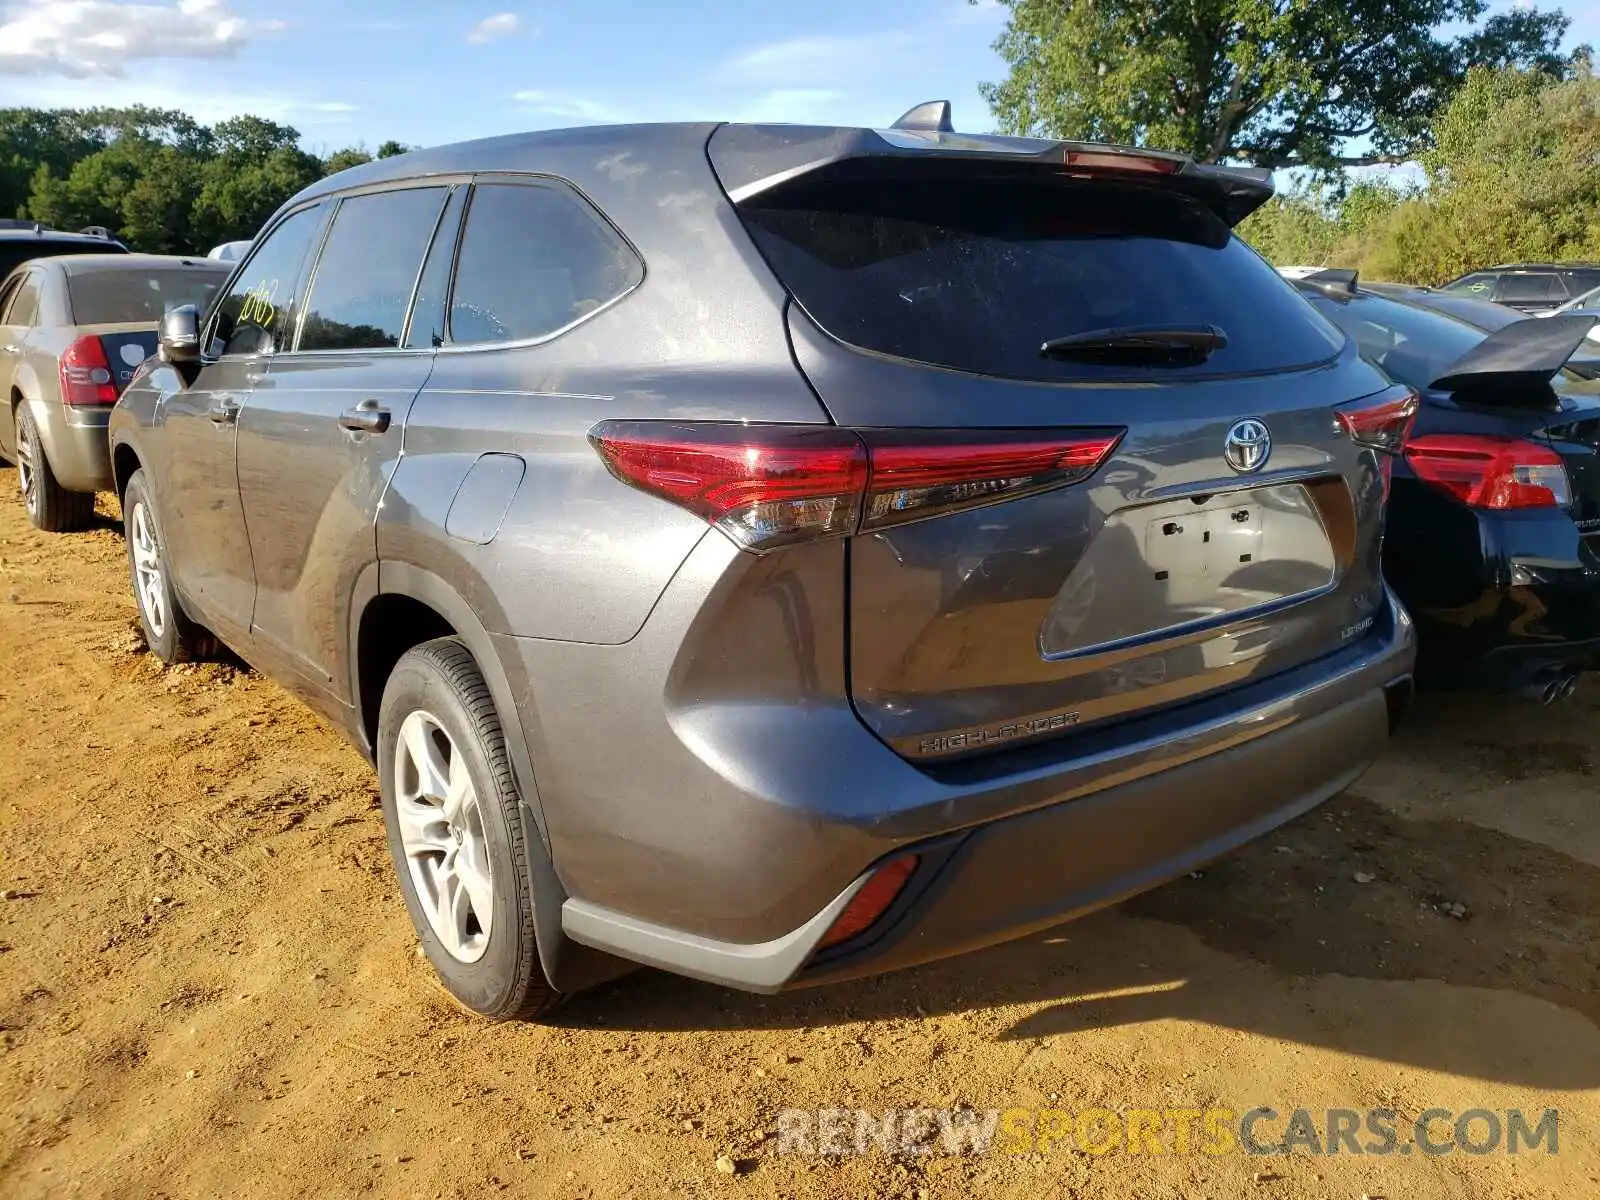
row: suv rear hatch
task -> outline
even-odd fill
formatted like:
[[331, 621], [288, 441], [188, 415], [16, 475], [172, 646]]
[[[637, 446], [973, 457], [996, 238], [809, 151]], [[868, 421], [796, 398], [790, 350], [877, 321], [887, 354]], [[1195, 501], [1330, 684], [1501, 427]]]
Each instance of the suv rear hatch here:
[[[1259, 176], [1200, 167], [1174, 156], [1015, 139], [724, 126], [711, 137], [710, 158], [755, 243], [793, 299], [787, 319], [797, 361], [833, 420], [860, 433], [874, 454], [863, 531], [848, 544], [849, 677], [858, 716], [899, 754], [918, 760], [973, 754], [1178, 704], [1331, 654], [1372, 629], [1384, 598], [1378, 562], [1387, 461], [1416, 404], [1357, 358], [1342, 336], [1230, 230], [1271, 191]], [[1040, 473], [1039, 447], [1087, 469]]]

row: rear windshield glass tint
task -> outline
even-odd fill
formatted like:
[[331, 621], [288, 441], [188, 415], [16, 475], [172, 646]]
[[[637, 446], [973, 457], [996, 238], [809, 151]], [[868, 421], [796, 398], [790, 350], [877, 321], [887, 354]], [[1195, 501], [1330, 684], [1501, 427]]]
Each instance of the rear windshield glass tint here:
[[1360, 353], [1396, 381], [1422, 390], [1446, 373], [1448, 368], [1486, 338], [1485, 332], [1452, 317], [1375, 296], [1363, 296], [1345, 302], [1316, 296], [1312, 301], [1357, 342]]
[[[1343, 340], [1285, 281], [1202, 204], [1169, 191], [1100, 182], [945, 179], [908, 186], [905, 180], [839, 180], [799, 185], [740, 207], [743, 217], [776, 274], [815, 320], [835, 337], [864, 349], [967, 372], [1030, 380], [1163, 379], [1282, 370], [1327, 360]], [[1205, 361], [1176, 367], [1054, 360], [1040, 354], [1046, 340], [1096, 330], [1153, 324], [1218, 326], [1229, 342]]]
[[226, 269], [217, 271], [189, 270], [101, 271], [68, 277], [68, 290], [74, 323], [158, 322], [165, 312], [177, 306], [193, 303], [201, 313], [206, 312], [211, 298], [227, 276]]

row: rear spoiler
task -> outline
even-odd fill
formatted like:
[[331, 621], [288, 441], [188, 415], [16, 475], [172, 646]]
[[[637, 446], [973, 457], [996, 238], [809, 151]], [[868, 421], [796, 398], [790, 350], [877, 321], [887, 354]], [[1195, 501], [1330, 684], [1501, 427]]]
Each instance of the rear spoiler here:
[[1490, 335], [1452, 365], [1429, 386], [1440, 391], [1469, 391], [1491, 386], [1507, 390], [1546, 388], [1553, 376], [1564, 367], [1583, 342], [1598, 318], [1591, 316], [1568, 315], [1545, 318], [1530, 318], [1513, 323]]
[[1299, 278], [1297, 282], [1334, 295], [1356, 295], [1360, 275], [1356, 269], [1324, 268]]
[[1270, 170], [1226, 167], [1198, 163], [1184, 154], [1080, 142], [957, 133], [941, 127], [950, 119], [942, 102], [913, 109], [889, 129], [725, 124], [714, 129], [707, 146], [710, 161], [729, 198], [738, 205], [799, 179], [823, 171], [848, 173], [852, 166], [887, 160], [927, 163], [937, 161], [960, 162], [1014, 172], [1049, 171], [1057, 174], [1103, 176], [1170, 188], [1195, 197], [1233, 227], [1275, 194]]

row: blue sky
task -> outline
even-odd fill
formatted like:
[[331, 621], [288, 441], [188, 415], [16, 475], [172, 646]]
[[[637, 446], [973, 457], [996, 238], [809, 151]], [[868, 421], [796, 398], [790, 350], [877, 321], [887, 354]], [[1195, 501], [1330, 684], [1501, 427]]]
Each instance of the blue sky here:
[[[0, 0], [0, 105], [147, 104], [185, 109], [206, 122], [246, 111], [294, 124], [309, 148], [322, 151], [392, 139], [426, 145], [525, 129], [598, 121], [701, 119], [770, 120], [883, 125], [921, 99], [950, 99], [958, 128], [980, 132], [993, 126], [976, 86], [1004, 72], [990, 46], [1003, 25], [1004, 10], [987, 0], [816, 0], [804, 5], [751, 5], [743, 0], [679, 0], [671, 5], [602, 0], [578, 4], [397, 0]], [[1600, 44], [1600, 0], [1576, 0], [1563, 6], [1574, 16], [1573, 40]]]
[[[205, 121], [247, 110], [295, 124], [310, 147], [323, 149], [395, 138], [412, 144], [433, 144], [518, 130], [612, 120], [741, 119], [886, 125], [916, 101], [950, 98], [961, 128], [992, 127], [976, 85], [1002, 73], [990, 46], [1001, 27], [1003, 9], [956, 0], [817, 0], [805, 5], [752, 5], [735, 0], [689, 0], [668, 5], [613, 0], [517, 6], [410, 0], [180, 0], [157, 2], [120, 4], [102, 0], [1, 4], [0, 105], [152, 104], [186, 109]], [[170, 31], [187, 25], [197, 32], [174, 43]]]

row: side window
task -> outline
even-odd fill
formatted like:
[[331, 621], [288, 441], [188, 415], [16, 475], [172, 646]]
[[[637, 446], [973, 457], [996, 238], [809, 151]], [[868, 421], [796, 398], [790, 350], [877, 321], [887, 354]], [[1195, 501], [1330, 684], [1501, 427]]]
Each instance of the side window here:
[[318, 205], [296, 212], [281, 222], [253, 253], [216, 307], [208, 351], [211, 356], [265, 354], [286, 344], [290, 324], [293, 294], [304, 260], [321, 223], [323, 207]]
[[1487, 273], [1477, 273], [1463, 278], [1448, 285], [1444, 290], [1467, 294], [1484, 299], [1491, 299], [1498, 277]]
[[357, 350], [399, 347], [407, 312], [447, 192], [442, 186], [380, 192], [344, 199], [337, 212], [306, 300], [297, 350]]
[[1502, 277], [1498, 299], [1510, 303], [1540, 303], [1565, 298], [1565, 290], [1553, 274], [1538, 273], [1506, 275]]
[[467, 216], [450, 308], [450, 340], [464, 344], [539, 338], [555, 333], [634, 287], [643, 278], [643, 266], [632, 250], [586, 201], [568, 188], [554, 184], [485, 184], [475, 187]]
[[445, 305], [461, 217], [468, 189], [462, 187], [453, 191], [439, 222], [418, 286], [416, 299], [405, 344], [409, 348], [436, 348], [445, 342]]
[[8, 279], [0, 287], [0, 325], [6, 325], [11, 324], [8, 311], [15, 296], [20, 287], [22, 278], [19, 274]]
[[11, 301], [6, 324], [19, 327], [31, 326], [37, 323], [41, 277], [37, 271], [31, 271], [20, 280], [17, 290]]

